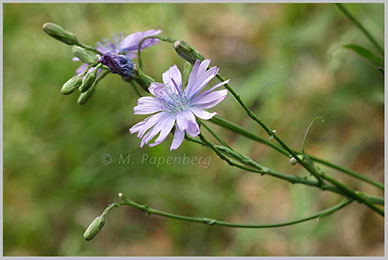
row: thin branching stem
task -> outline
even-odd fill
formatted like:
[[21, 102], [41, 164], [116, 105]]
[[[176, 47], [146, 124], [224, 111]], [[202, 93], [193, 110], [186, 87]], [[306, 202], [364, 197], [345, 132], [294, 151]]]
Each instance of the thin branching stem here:
[[206, 128], [209, 133], [213, 135], [213, 137], [215, 137], [220, 143], [221, 144], [226, 147], [230, 148], [230, 146], [217, 135], [206, 123], [201, 120], [202, 119], [197, 118], [197, 120], [200, 124]]
[[296, 220], [278, 223], [261, 225], [253, 224], [254, 225], [242, 224], [237, 224], [229, 222], [221, 221], [215, 219], [203, 217], [192, 217], [174, 214], [163, 211], [158, 210], [151, 208], [147, 205], [142, 205], [128, 199], [120, 193], [119, 196], [124, 202], [116, 204], [115, 202], [114, 207], [117, 207], [125, 205], [133, 207], [141, 210], [148, 215], [157, 215], [168, 218], [179, 220], [199, 223], [217, 226], [221, 226], [235, 228], [254, 228], [258, 229], [263, 228], [272, 228], [279, 227], [288, 226], [308, 221], [314, 219], [319, 219], [323, 217], [331, 214], [341, 209], [350, 204], [353, 200], [345, 199], [340, 203], [332, 207], [305, 218], [300, 219]]
[[[325, 184], [321, 187], [318, 182], [309, 180], [307, 178], [303, 178], [296, 176], [288, 174], [282, 173], [277, 172], [266, 167], [262, 166], [254, 161], [248, 157], [240, 154], [226, 147], [222, 146], [215, 145], [208, 141], [206, 143], [196, 138], [186, 135], [186, 140], [205, 146], [209, 146], [212, 150], [216, 149], [218, 152], [222, 152], [223, 154], [231, 157], [241, 162], [246, 163], [255, 168], [245, 167], [233, 161], [229, 160], [225, 160], [232, 166], [251, 172], [258, 173], [261, 175], [268, 175], [280, 179], [287, 181], [292, 184], [301, 184], [309, 186], [318, 188], [322, 190], [327, 190], [339, 194], [343, 196], [348, 196], [343, 191], [339, 189], [335, 186], [329, 184]], [[365, 195], [363, 196], [373, 203], [381, 205], [384, 205], [384, 198]]]
[[[221, 126], [250, 139], [266, 145], [272, 148], [285, 156], [291, 156], [286, 150], [279, 146], [265, 139], [234, 123], [220, 117], [215, 116], [208, 121], [212, 121], [211, 122]], [[384, 190], [384, 185], [381, 183], [371, 179], [361, 174], [349, 169], [340, 166], [325, 160], [319, 158], [314, 156], [308, 155], [310, 159], [321, 164], [332, 168], [342, 172], [348, 175], [358, 179], [364, 181], [381, 189]], [[298, 153], [297, 150], [293, 152]]]
[[[277, 141], [288, 153], [294, 157], [296, 161], [300, 164], [309, 172], [316, 178], [320, 185], [324, 184], [319, 174], [312, 166], [305, 162], [297, 156], [297, 154], [290, 148], [276, 135], [274, 131], [267, 126], [262, 120], [257, 117], [255, 113], [243, 102], [239, 94], [237, 94], [234, 90], [229, 84], [225, 84], [224, 86], [235, 98], [238, 102], [243, 108], [251, 119], [258, 123], [266, 132], [269, 136]], [[218, 73], [216, 76], [223, 83], [226, 79]]]

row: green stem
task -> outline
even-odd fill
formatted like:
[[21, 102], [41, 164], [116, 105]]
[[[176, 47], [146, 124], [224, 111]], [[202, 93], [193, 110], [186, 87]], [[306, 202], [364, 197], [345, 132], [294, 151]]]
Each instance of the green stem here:
[[353, 201], [347, 199], [336, 205], [311, 216], [296, 220], [292, 221], [285, 222], [272, 224], [262, 225], [254, 225], [238, 224], [222, 221], [217, 220], [209, 218], [197, 217], [192, 217], [174, 214], [150, 208], [146, 205], [141, 205], [132, 201], [127, 199], [124, 195], [120, 194], [120, 198], [125, 202], [118, 205], [127, 205], [139, 209], [143, 211], [148, 215], [152, 214], [174, 219], [205, 224], [212, 225], [222, 226], [226, 227], [243, 228], [270, 228], [287, 226], [307, 221], [329, 215], [343, 208], [351, 203]]
[[[245, 163], [255, 168], [255, 169], [250, 168], [242, 166], [228, 159], [221, 158], [226, 161], [231, 165], [242, 169], [248, 171], [258, 173], [261, 175], [265, 174], [270, 176], [290, 182], [292, 184], [301, 184], [318, 188], [322, 190], [327, 190], [338, 194], [347, 196], [347, 194], [333, 185], [325, 184], [321, 187], [318, 182], [309, 180], [296, 176], [277, 172], [263, 166], [255, 162], [248, 157], [240, 154], [226, 147], [222, 146], [215, 145], [210, 142], [206, 140], [206, 142], [199, 140], [190, 136], [186, 135], [186, 140], [200, 144], [205, 146], [209, 146], [213, 150], [217, 150], [243, 163]], [[384, 198], [378, 197], [369, 196], [365, 195], [366, 198], [376, 204], [384, 205]], [[216, 155], [219, 155], [218, 151]]]
[[202, 119], [197, 118], [197, 121], [206, 128], [208, 132], [214, 136], [223, 146], [230, 148], [230, 146], [225, 143], [209, 126], [206, 126], [208, 125], [201, 120]]
[[357, 192], [355, 192], [343, 184], [334, 179], [330, 177], [325, 174], [321, 174], [322, 178], [333, 184], [349, 195], [350, 197], [355, 199], [364, 204], [379, 214], [384, 217], [384, 210], [376, 206], [368, 199], [362, 194]]
[[146, 39], [154, 38], [155, 39], [159, 39], [159, 40], [171, 43], [173, 43], [176, 41], [167, 37], [151, 36], [149, 36], [144, 38], [139, 42], [138, 49], [138, 55], [139, 67], [142, 71], [143, 69], [143, 68], [141, 56], [141, 47], [143, 43]]
[[[295, 156], [298, 152], [294, 150], [289, 151], [258, 136], [250, 132], [244, 128], [222, 118], [215, 116], [210, 121], [233, 131], [254, 140], [267, 145], [281, 153], [286, 156], [292, 155], [300, 164], [301, 161], [299, 157]], [[318, 162], [322, 164], [338, 170], [353, 177], [364, 181], [384, 190], [384, 185], [380, 183], [358, 173], [352, 170], [336, 165], [335, 164], [313, 156], [309, 156], [311, 160]], [[172, 43], [175, 41], [168, 38], [163, 38], [156, 36], [151, 36], [143, 39], [139, 44], [138, 48], [139, 66], [142, 67], [141, 62], [141, 45], [145, 39], [150, 38], [156, 38], [168, 42]], [[272, 131], [267, 131], [271, 129], [269, 129], [264, 128], [267, 132], [271, 136], [275, 137]], [[224, 78], [221, 75], [217, 74], [217, 78], [224, 82]], [[236, 94], [239, 97], [227, 83], [229, 89], [234, 95], [236, 98]], [[244, 109], [249, 113], [249, 109]]]
[[311, 129], [312, 126], [316, 120], [321, 119], [323, 123], [324, 120], [323, 117], [319, 116], [313, 119], [313, 120], [308, 127], [306, 131], [302, 142], [302, 146], [301, 151], [303, 155], [306, 155], [304, 149], [308, 134]]
[[[286, 150], [279, 146], [270, 142], [263, 138], [234, 123], [222, 118], [218, 117], [219, 116], [215, 116], [208, 121], [212, 121], [211, 122], [221, 126], [230, 130], [246, 137], [250, 139], [269, 146], [280, 153], [288, 157], [290, 154]], [[308, 155], [312, 160], [319, 163], [335, 169], [355, 178], [362, 180], [379, 188], [384, 191], [384, 186], [383, 184], [373, 180], [352, 170], [339, 166], [335, 164], [313, 156]]]
[[110, 73], [110, 71], [106, 71], [104, 72], [98, 77], [97, 78], [93, 84], [94, 87], [96, 87], [98, 82], [104, 78], [104, 77]]
[[90, 46], [78, 41], [78, 43], [76, 45], [81, 47], [87, 50], [92, 51], [102, 56], [104, 54], [102, 53], [95, 48]]
[[137, 87], [137, 86], [133, 80], [125, 80], [128, 82], [133, 86], [133, 88], [139, 97], [142, 97], [142, 95]]
[[352, 170], [348, 169], [345, 168], [332, 163], [313, 156], [309, 156], [312, 160], [321, 164], [325, 165], [343, 172], [351, 176], [364, 181], [379, 188], [384, 191], [384, 185], [381, 183], [371, 179]]
[[[294, 151], [290, 148], [275, 134], [273, 130], [268, 127], [263, 121], [259, 119], [242, 100], [240, 96], [234, 90], [229, 84], [225, 84], [224, 87], [231, 93], [246, 112], [250, 118], [251, 118], [261, 126], [267, 133], [270, 137], [270, 138], [274, 138], [285, 150], [294, 157], [297, 162], [301, 165], [317, 179], [320, 185], [323, 185], [323, 182], [321, 177], [320, 177], [318, 172], [310, 165], [299, 158]], [[218, 73], [216, 76], [221, 82], [227, 80]]]
[[384, 51], [383, 49], [377, 42], [374, 38], [356, 18], [350, 13], [342, 3], [336, 3], [335, 5], [354, 23], [365, 35], [369, 40], [377, 49], [384, 57]]

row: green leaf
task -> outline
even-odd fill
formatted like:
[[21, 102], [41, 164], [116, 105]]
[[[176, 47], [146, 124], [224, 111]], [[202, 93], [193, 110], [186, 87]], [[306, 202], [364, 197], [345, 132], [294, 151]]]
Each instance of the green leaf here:
[[367, 59], [371, 62], [380, 67], [384, 67], [384, 59], [378, 56], [377, 56], [368, 50], [361, 46], [353, 44], [348, 44], [350, 45], [345, 45], [342, 47], [348, 48]]

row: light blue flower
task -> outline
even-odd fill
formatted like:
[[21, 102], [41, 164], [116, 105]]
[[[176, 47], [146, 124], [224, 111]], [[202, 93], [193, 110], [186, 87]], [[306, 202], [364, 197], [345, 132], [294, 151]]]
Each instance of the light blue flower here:
[[228, 92], [226, 89], [214, 91], [217, 88], [225, 84], [229, 83], [229, 80], [222, 82], [207, 90], [201, 92], [202, 89], [215, 77], [219, 70], [216, 66], [207, 70], [211, 60], [208, 59], [201, 62], [197, 60], [194, 65], [189, 77], [187, 87], [183, 87], [181, 73], [175, 64], [163, 74], [163, 83], [152, 82], [148, 90], [154, 96], [143, 97], [139, 98], [137, 104], [134, 108], [134, 114], [153, 114], [129, 129], [131, 134], [138, 133], [137, 137], [142, 138], [140, 148], [149, 143], [158, 133], [159, 135], [154, 142], [149, 144], [150, 147], [160, 144], [168, 135], [174, 126], [176, 125], [173, 142], [169, 150], [176, 150], [181, 144], [186, 133], [195, 138], [200, 132], [196, 117], [206, 120], [211, 119], [216, 113], [210, 113], [204, 110], [213, 107], [222, 101], [226, 96]]

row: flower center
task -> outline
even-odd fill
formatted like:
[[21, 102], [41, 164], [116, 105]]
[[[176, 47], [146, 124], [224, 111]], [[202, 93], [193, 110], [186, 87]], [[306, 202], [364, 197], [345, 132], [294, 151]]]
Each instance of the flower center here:
[[176, 113], [181, 112], [185, 110], [189, 107], [189, 103], [183, 90], [176, 85], [174, 81], [173, 82], [176, 88], [172, 89], [172, 88], [168, 86], [164, 86], [163, 88], [158, 89], [157, 93], [157, 97], [165, 107], [166, 110], [171, 113]]

